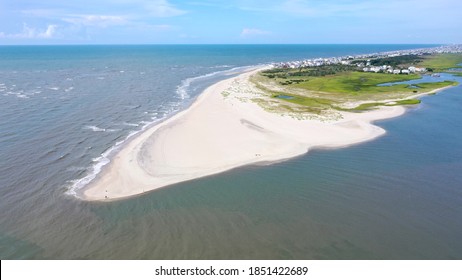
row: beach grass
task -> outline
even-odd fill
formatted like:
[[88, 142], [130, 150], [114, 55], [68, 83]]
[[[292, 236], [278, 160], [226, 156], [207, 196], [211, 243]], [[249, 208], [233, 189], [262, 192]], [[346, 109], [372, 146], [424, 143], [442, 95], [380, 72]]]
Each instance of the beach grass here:
[[280, 95], [273, 95], [273, 98], [276, 98], [281, 99], [288, 102], [297, 104], [305, 106], [316, 107], [329, 107], [334, 103], [333, 100], [325, 98], [320, 98], [304, 96], [291, 94], [287, 94], [284, 98], [281, 98]]
[[418, 99], [406, 99], [404, 100], [400, 100], [393, 102], [383, 103], [385, 102], [378, 102], [364, 103], [352, 109], [346, 110], [349, 111], [361, 111], [373, 109], [380, 106], [388, 106], [407, 105], [414, 105], [419, 104], [422, 102]]
[[418, 87], [419, 91], [417, 92], [426, 92], [434, 90], [440, 88], [450, 86], [454, 86], [458, 84], [457, 82], [453, 81], [443, 81], [439, 82], [425, 83], [420, 83], [413, 85], [417, 87]]
[[422, 77], [416, 74], [406, 75], [397, 75], [382, 73], [367, 73], [353, 71], [355, 72], [342, 72], [332, 75], [317, 77], [306, 77], [294, 80], [293, 74], [290, 78], [274, 77], [269, 77], [264, 73], [252, 78], [252, 82], [269, 96], [272, 102], [271, 110], [275, 110], [274, 103], [278, 104], [279, 110], [288, 111], [306, 112], [318, 114], [328, 111], [336, 110], [339, 111], [359, 111], [368, 110], [380, 106], [413, 105], [421, 102], [417, 99], [411, 98], [411, 96], [417, 95], [433, 91], [444, 87], [457, 85], [457, 82], [451, 81], [446, 81], [430, 83], [400, 84], [396, 84], [388, 86], [382, 86], [381, 84], [405, 81], [410, 81]]
[[427, 56], [425, 56], [425, 59], [418, 65], [421, 67], [429, 68], [433, 70], [433, 72], [440, 72], [445, 71], [451, 68], [462, 68], [462, 66], [457, 65], [462, 63], [462, 54], [460, 53], [450, 53], [448, 54], [439, 54]]
[[[419, 104], [422, 102], [418, 99], [404, 99], [406, 100], [402, 100], [396, 101], [396, 105], [412, 105]], [[389, 105], [385, 104], [388, 106], [391, 106]]]
[[[286, 89], [295, 88], [302, 89], [311, 92], [327, 93], [336, 95], [341, 98], [357, 96], [361, 98], [368, 98], [364, 95], [374, 96], [383, 95], [407, 94], [416, 93], [450, 85], [454, 85], [449, 81], [430, 83], [416, 83], [411, 86], [407, 84], [399, 84], [388, 86], [379, 86], [382, 84], [414, 80], [422, 77], [418, 74], [404, 75], [396, 75], [381, 73], [346, 72], [333, 75], [318, 77], [312, 77], [296, 83], [287, 83], [291, 79], [283, 79], [281, 78], [273, 79]], [[282, 92], [272, 92], [278, 94], [286, 94]]]
[[323, 77], [316, 77], [309, 79], [297, 84], [291, 85], [292, 86], [312, 91], [346, 94], [351, 95], [376, 94], [379, 93], [391, 93], [412, 92], [407, 85], [377, 86], [386, 83], [406, 81], [420, 78], [420, 75], [413, 74], [411, 75], [394, 75], [382, 73], [347, 72]]
[[[271, 110], [278, 110], [319, 113], [336, 111], [357, 111], [368, 110], [380, 106], [413, 105], [421, 102], [414, 97], [423, 94], [431, 94], [444, 87], [458, 85], [455, 81], [430, 82], [419, 83], [420, 74], [399, 74], [363, 72], [353, 65], [326, 65], [318, 67], [294, 68], [276, 68], [264, 70], [250, 79], [256, 87], [266, 94], [266, 98], [270, 100]], [[462, 54], [436, 54], [432, 55], [413, 57], [406, 57], [392, 58], [401, 67], [407, 68], [407, 64], [402, 61], [424, 67], [434, 72], [441, 71], [450, 71], [454, 68], [462, 68]], [[455, 75], [462, 75], [457, 71]], [[412, 62], [407, 61], [412, 58]], [[397, 83], [411, 81], [407, 83]]]
[[[273, 95], [272, 98], [280, 101], [281, 106], [285, 111], [296, 112], [302, 112], [319, 114], [326, 110], [333, 108], [335, 104], [334, 100], [326, 98], [322, 98], [306, 96], [291, 94], [286, 94], [283, 98], [279, 97], [282, 95]], [[287, 104], [288, 103], [299, 105], [295, 108]]]

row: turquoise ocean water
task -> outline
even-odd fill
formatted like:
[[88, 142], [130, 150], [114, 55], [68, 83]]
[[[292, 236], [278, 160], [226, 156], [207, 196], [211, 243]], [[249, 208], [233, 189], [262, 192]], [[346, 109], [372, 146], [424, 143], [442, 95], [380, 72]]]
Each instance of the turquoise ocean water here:
[[[453, 87], [436, 95], [422, 98], [422, 104], [410, 108], [404, 116], [377, 123], [389, 132], [379, 139], [343, 149], [313, 151], [306, 155], [268, 166], [246, 166], [221, 174], [178, 184], [138, 197], [110, 203], [90, 203], [76, 199], [72, 194], [94, 176], [130, 135], [187, 107], [202, 90], [217, 81], [240, 73], [249, 66], [298, 59], [359, 54], [424, 47], [420, 45], [162, 45], [152, 46], [0, 46], [0, 258], [5, 259], [351, 259], [462, 259], [462, 86]], [[461, 82], [461, 77], [444, 76]]]

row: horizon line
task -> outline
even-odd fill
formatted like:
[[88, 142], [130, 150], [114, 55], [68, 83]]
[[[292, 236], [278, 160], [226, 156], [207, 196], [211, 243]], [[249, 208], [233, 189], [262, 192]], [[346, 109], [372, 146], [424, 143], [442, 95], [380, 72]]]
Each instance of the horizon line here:
[[454, 45], [458, 45], [462, 44], [462, 43], [73, 43], [65, 44], [60, 43], [56, 44], [0, 44], [0, 47], [27, 46], [163, 46], [161, 45], [167, 46], [178, 45], [188, 46], [215, 45], [237, 45], [235, 46], [243, 45], [241, 46], [250, 45], [258, 46], [273, 45], [322, 45], [438, 45], [443, 46]]

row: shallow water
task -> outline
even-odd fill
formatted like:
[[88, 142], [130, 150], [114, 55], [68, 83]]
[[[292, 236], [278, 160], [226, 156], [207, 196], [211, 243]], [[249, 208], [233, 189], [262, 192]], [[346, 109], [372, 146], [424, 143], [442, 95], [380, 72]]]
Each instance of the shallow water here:
[[377, 86], [390, 86], [400, 84], [412, 85], [420, 83], [430, 83], [434, 82], [451, 81], [456, 81], [457, 79], [456, 77], [450, 74], [442, 73], [438, 73], [438, 76], [434, 76], [429, 74], [422, 75], [421, 78], [412, 80], [397, 82], [393, 82], [380, 84]]
[[111, 157], [109, 152], [130, 135], [152, 122], [161, 120], [188, 105], [206, 86], [240, 71], [239, 67], [284, 60], [343, 55], [417, 47], [385, 45], [363, 46], [316, 45], [312, 46], [118, 46], [78, 47], [0, 47], [0, 234], [0, 258], [5, 259], [235, 259], [454, 259], [462, 259], [462, 127], [461, 120], [462, 90], [460, 85], [433, 96], [424, 97], [421, 105], [411, 107], [405, 116], [378, 123], [389, 132], [379, 139], [344, 149], [311, 151], [308, 155], [268, 166], [247, 166], [217, 175], [182, 183], [137, 197], [110, 203], [90, 203], [78, 200], [67, 193]]

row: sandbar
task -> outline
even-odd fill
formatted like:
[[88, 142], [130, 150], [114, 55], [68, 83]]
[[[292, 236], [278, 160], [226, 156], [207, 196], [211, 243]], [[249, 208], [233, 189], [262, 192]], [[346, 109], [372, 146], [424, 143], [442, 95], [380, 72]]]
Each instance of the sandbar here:
[[258, 68], [219, 82], [206, 89], [189, 108], [177, 114], [163, 122], [145, 130], [132, 139], [115, 155], [94, 180], [82, 189], [79, 195], [83, 200], [98, 201], [110, 201], [130, 197], [174, 184], [226, 171], [241, 166], [252, 164], [277, 162], [307, 153], [310, 149], [323, 147], [337, 148], [371, 140], [385, 133], [385, 130], [373, 124], [374, 121], [396, 117], [403, 114], [406, 109], [402, 106], [381, 107], [376, 110], [358, 113], [341, 112], [341, 119], [325, 121], [313, 119], [300, 119], [267, 111], [251, 100], [259, 94], [252, 87], [249, 77], [262, 69]]

